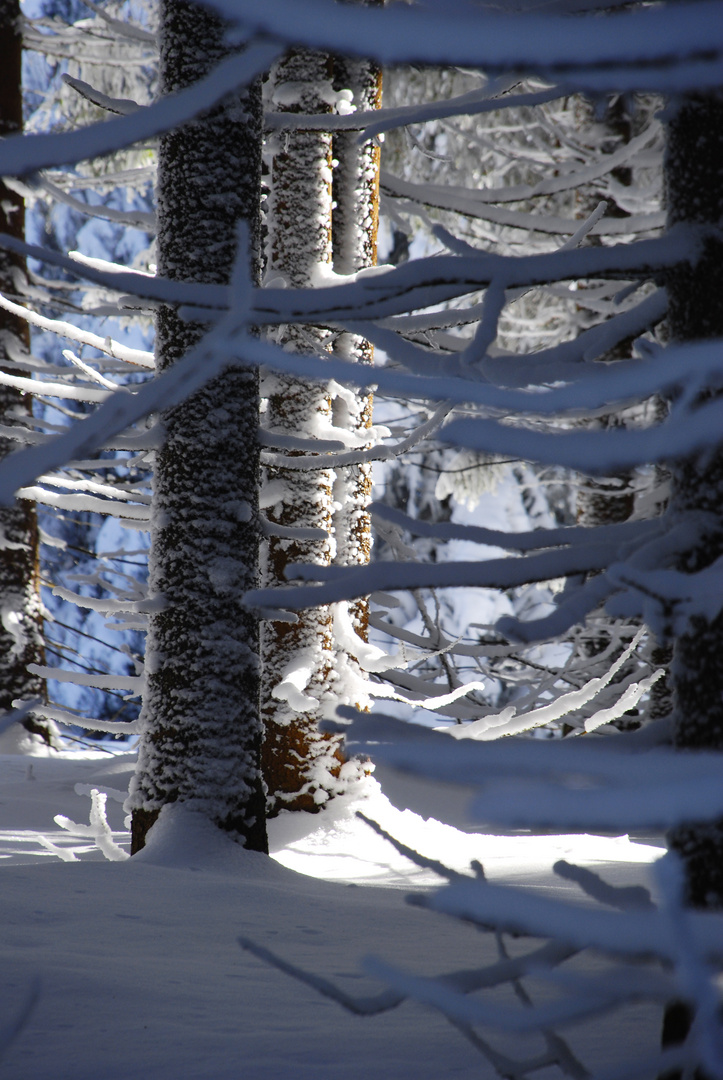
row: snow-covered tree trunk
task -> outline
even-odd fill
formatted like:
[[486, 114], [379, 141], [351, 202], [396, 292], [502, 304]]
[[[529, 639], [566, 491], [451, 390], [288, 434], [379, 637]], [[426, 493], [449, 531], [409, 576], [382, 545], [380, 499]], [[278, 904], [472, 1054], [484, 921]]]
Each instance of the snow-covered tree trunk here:
[[[334, 272], [349, 275], [376, 265], [379, 212], [380, 145], [376, 139], [359, 144], [358, 132], [335, 134], [333, 141], [334, 169], [332, 191], [334, 204], [332, 236]], [[334, 532], [336, 543], [334, 562], [341, 565], [365, 564], [369, 561], [371, 550], [371, 525], [368, 509], [372, 487], [371, 464], [363, 464], [337, 468], [334, 489]], [[338, 94], [350, 95], [355, 111], [365, 112], [382, 107], [382, 68], [370, 60], [338, 57], [334, 64], [334, 87]], [[358, 435], [361, 440], [372, 424], [372, 394], [339, 389], [332, 403], [335, 426]], [[336, 667], [341, 680], [350, 673], [348, 701], [360, 704], [364, 687], [359, 681], [359, 667], [352, 651], [354, 643], [349, 634], [340, 635], [345, 647], [336, 649]], [[357, 602], [336, 604], [334, 619], [348, 629], [350, 621], [356, 635], [365, 643], [368, 638], [368, 601], [360, 598]], [[334, 342], [334, 352], [342, 358], [365, 364], [373, 363], [373, 346], [361, 336], [342, 332]]]
[[[719, 231], [723, 225], [723, 91], [682, 97], [669, 121], [666, 170], [669, 223], [707, 228], [710, 233], [696, 262], [681, 264], [668, 280], [670, 331], [674, 340], [692, 340], [723, 336], [723, 240]], [[687, 632], [676, 640], [672, 676], [675, 699], [675, 744], [682, 749], [723, 749], [723, 612], [711, 618], [699, 613], [691, 618]], [[674, 464], [671, 510], [676, 520], [685, 515], [692, 516], [700, 531], [696, 544], [687, 554], [680, 568], [691, 575], [712, 564], [723, 552], [723, 444], [712, 450]], [[683, 857], [687, 868], [689, 900], [695, 907], [723, 907], [723, 821], [708, 825], [680, 826], [670, 839]]]
[[[316, 811], [339, 789], [343, 758], [338, 738], [319, 734], [318, 724], [333, 704], [333, 631], [331, 611], [327, 606], [265, 623], [263, 637], [262, 713], [264, 721], [263, 770], [268, 792], [268, 811], [273, 814], [284, 808]], [[315, 439], [333, 436], [332, 391], [327, 384], [301, 382], [285, 376], [268, 375], [262, 388], [267, 408], [262, 422], [271, 443], [278, 434], [282, 446], [296, 439], [296, 452], [307, 451], [299, 469], [268, 467], [262, 497], [269, 524], [264, 576], [267, 584], [284, 583], [286, 568], [293, 563], [329, 564], [334, 557], [333, 516], [334, 471], [307, 468]], [[266, 280], [269, 284], [282, 281], [291, 287], [309, 287], [331, 271], [332, 139], [327, 133], [288, 131], [270, 138], [270, 193], [266, 210], [267, 248]], [[280, 112], [329, 113], [333, 102], [333, 61], [323, 54], [295, 50], [275, 66], [268, 92], [272, 107]], [[331, 334], [321, 327], [280, 327], [273, 338], [288, 349], [319, 354], [331, 347]]]
[[[28, 672], [28, 664], [43, 664], [42, 609], [39, 591], [38, 551], [38, 530], [35, 504], [19, 499], [13, 506], [0, 508], [0, 712], [10, 711], [15, 699], [45, 698], [45, 680]], [[22, 53], [19, 4], [14, 0], [0, 0], [0, 139], [20, 132], [23, 123], [21, 71]], [[10, 313], [0, 310], [0, 365], [21, 362], [29, 350], [29, 331], [26, 323]], [[24, 201], [0, 180], [0, 231], [22, 239], [24, 235]], [[12, 426], [14, 418], [26, 417], [32, 408], [32, 399], [15, 388], [1, 386], [0, 391], [0, 414], [3, 424]], [[0, 291], [12, 297], [17, 296], [19, 280], [24, 276], [23, 260], [0, 248]], [[53, 734], [47, 725], [27, 716], [23, 722], [27, 730], [39, 735], [49, 744]], [[0, 435], [0, 459], [10, 453], [17, 445], [10, 439]]]
[[[180, 801], [203, 813], [255, 850], [267, 850], [260, 765], [258, 619], [241, 604], [242, 594], [256, 582], [258, 566], [258, 384], [256, 375], [240, 361], [182, 404], [163, 414], [164, 440], [156, 462], [149, 591], [154, 606], [148, 638], [139, 766], [128, 802], [133, 810], [133, 850], [137, 852], [164, 804]], [[261, 96], [258, 85], [160, 140], [158, 178], [158, 272], [173, 280], [223, 284], [228, 282], [235, 254], [237, 222], [246, 220], [256, 250], [260, 196]], [[181, 0], [164, 0], [161, 12], [161, 93], [169, 93], [195, 83], [226, 54], [223, 25], [203, 8]], [[161, 370], [174, 363], [203, 337], [204, 326], [182, 321], [175, 309], [163, 308], [157, 319], [157, 363]]]

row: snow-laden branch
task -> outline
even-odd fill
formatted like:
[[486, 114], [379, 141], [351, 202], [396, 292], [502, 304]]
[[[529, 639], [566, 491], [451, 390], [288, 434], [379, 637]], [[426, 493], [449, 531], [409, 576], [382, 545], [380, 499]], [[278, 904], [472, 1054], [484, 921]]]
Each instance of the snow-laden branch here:
[[[61, 399], [82, 401], [88, 403], [96, 403], [104, 401], [108, 396], [109, 390], [99, 390], [85, 386], [71, 385], [66, 382], [48, 382], [20, 376], [15, 376], [5, 371], [0, 371], [0, 385], [10, 386], [27, 393], [56, 397]], [[1, 307], [3, 298], [0, 295], [0, 305]]]
[[91, 103], [107, 111], [124, 116], [131, 115], [139, 111], [143, 106], [134, 100], [113, 98], [94, 88], [83, 80], [65, 73], [61, 76], [63, 81]]
[[566, 588], [553, 611], [549, 614], [540, 618], [529, 620], [522, 620], [512, 616], [504, 616], [497, 621], [496, 630], [510, 640], [523, 644], [544, 641], [566, 634], [572, 627], [582, 624], [588, 615], [603, 604], [619, 588], [619, 584], [611, 580], [608, 573], [595, 575], [580, 585], [575, 584], [570, 589]]
[[[579, 363], [596, 359], [612, 349], [626, 338], [638, 336], [661, 321], [667, 311], [667, 296], [664, 289], [659, 288], [636, 305], [579, 334], [575, 339], [519, 357], [507, 353], [486, 357], [480, 369], [495, 385], [519, 387], [547, 382], [564, 381], [580, 375]], [[425, 334], [430, 331], [475, 323], [482, 313], [483, 305], [475, 304], [461, 308], [450, 308], [421, 315], [395, 316], [375, 324], [365, 324], [365, 334], [371, 340], [373, 335], [378, 344], [380, 332], [396, 331], [396, 335], [386, 339], [395, 350], [395, 358], [400, 362], [411, 354], [404, 353], [397, 344], [400, 335]], [[465, 338], [446, 335], [444, 339], [445, 348], [458, 352], [465, 347]], [[443, 366], [449, 364], [451, 375], [457, 372], [456, 360], [446, 360], [438, 351], [431, 357], [436, 359], [440, 374]], [[419, 352], [414, 352], [415, 370], [430, 370], [430, 360], [422, 367]]]
[[[292, 290], [270, 288], [259, 290], [254, 297], [254, 316], [257, 323], [273, 325], [291, 322], [358, 324], [366, 320], [376, 320], [443, 303], [480, 291], [494, 282], [499, 288], [514, 289], [588, 277], [622, 280], [654, 278], [680, 262], [695, 261], [700, 255], [708, 232], [678, 224], [662, 237], [611, 247], [591, 247], [514, 257], [481, 252], [475, 256], [440, 255], [410, 261], [394, 269], [382, 269], [357, 275], [357, 280], [349, 284], [341, 282], [330, 287]], [[197, 306], [203, 302], [202, 286]]]
[[506, 95], [493, 86], [480, 89], [441, 101], [433, 101], [415, 105], [338, 115], [301, 114], [285, 112], [265, 113], [264, 124], [270, 130], [359, 131], [365, 140], [394, 129], [412, 124], [418, 124], [460, 115], [473, 116], [494, 112], [510, 107], [529, 107], [554, 101], [568, 92], [556, 87], [534, 92]]
[[[599, 948], [612, 955], [644, 958], [653, 955], [670, 962], [678, 958], [678, 949], [666, 919], [658, 912], [636, 912], [616, 913], [586, 908], [530, 894], [514, 887], [495, 885], [470, 879], [455, 882], [436, 894], [415, 897], [415, 904], [486, 927], [494, 926], [507, 931], [540, 937], [549, 937], [577, 948]], [[713, 958], [720, 955], [723, 948], [723, 916], [708, 914], [690, 915], [692, 937], [701, 955]]]
[[262, 6], [255, 0], [207, 0], [208, 4], [229, 19], [293, 45], [374, 58], [388, 65], [413, 62], [472, 66], [489, 72], [529, 70], [565, 76], [566, 82], [596, 90], [675, 89], [720, 85], [723, 81], [723, 14], [717, 6], [702, 2], [643, 9], [602, 18], [596, 13], [572, 17], [518, 13], [508, 15], [468, 8], [445, 13], [430, 7], [394, 5], [384, 10], [368, 5], [338, 5], [332, 0], [307, 0], [302, 17], [294, 0], [266, 0]]
[[58, 668], [54, 668], [41, 665], [29, 664], [28, 670], [44, 679], [52, 679], [62, 682], [69, 682], [77, 685], [107, 690], [111, 689], [129, 691], [136, 695], [141, 692], [143, 684], [143, 677], [114, 674], [93, 673], [89, 674]]
[[483, 372], [497, 385], [525, 386], [547, 382], [564, 381], [580, 376], [580, 362], [589, 362], [600, 358], [627, 338], [636, 338], [645, 331], [651, 329], [664, 318], [667, 310], [667, 293], [660, 287], [636, 305], [579, 334], [574, 340], [518, 358], [509, 354], [487, 358], [482, 367]]
[[[117, 392], [110, 395], [93, 414], [76, 423], [73, 427], [54, 438], [18, 451], [0, 463], [0, 503], [11, 505], [17, 488], [30, 483], [43, 473], [48, 473], [72, 460], [86, 458], [133, 423], [160, 408], [168, 408], [181, 401], [207, 382], [230, 363], [238, 362], [237, 351], [230, 357], [224, 320], [194, 349], [164, 372], [138, 388], [135, 393]], [[237, 323], [245, 324], [245, 308], [241, 302], [238, 311], [227, 316], [235, 331]]]
[[84, 5], [111, 28], [114, 35], [151, 46], [155, 49], [158, 44], [156, 35], [126, 18], [122, 19], [117, 19], [108, 14], [101, 6], [96, 4], [91, 0], [83, 0]]
[[228, 287], [173, 281], [146, 272], [129, 270], [114, 263], [72, 252], [68, 255], [22, 241], [8, 234], [0, 233], [0, 246], [27, 259], [34, 259], [63, 269], [73, 275], [115, 291], [130, 293], [138, 298], [169, 303], [202, 305], [209, 309], [209, 313], [226, 311], [230, 304]]
[[655, 782], [647, 783], [643, 773], [633, 786], [613, 786], [600, 790], [577, 791], [563, 788], [551, 789], [549, 783], [490, 782], [486, 791], [471, 802], [470, 813], [478, 820], [503, 820], [513, 827], [568, 829], [572, 827], [593, 832], [608, 830], [624, 832], [636, 829], [668, 830], [684, 822], [701, 822], [719, 819], [723, 814], [723, 788], [720, 771], [717, 776], [689, 779], [671, 779], [664, 787]]
[[700, 1061], [711, 1080], [723, 1080], [723, 1033], [720, 1014], [720, 1001], [716, 965], [711, 963], [695, 932], [694, 919], [685, 902], [685, 867], [676, 853], [670, 851], [655, 867], [657, 880], [662, 894], [661, 914], [666, 919], [671, 940], [675, 943], [677, 954], [674, 961], [674, 971], [681, 990], [680, 996], [691, 1008], [692, 1019], [685, 1047], [693, 1052], [695, 1060]]
[[[483, 252], [471, 256], [441, 255], [411, 261], [395, 268], [379, 268], [354, 275], [351, 281], [340, 276], [334, 284], [302, 289], [262, 288], [253, 292], [250, 320], [255, 325], [275, 325], [293, 323], [356, 325], [367, 320], [377, 320], [444, 303], [481, 290], [493, 283], [500, 289], [526, 288], [584, 277], [621, 279], [654, 278], [679, 263], [698, 259], [709, 233], [700, 228], [677, 225], [663, 237], [612, 247], [591, 247], [514, 257]], [[194, 318], [209, 319], [213, 312], [226, 312], [231, 302], [229, 287], [172, 281], [130, 271], [111, 273], [84, 263], [82, 272], [77, 261], [0, 233], [0, 245], [27, 258], [37, 258], [112, 289], [125, 291], [144, 298], [185, 305]]]
[[56, 815], [54, 819], [57, 824], [73, 836], [90, 837], [108, 861], [123, 861], [129, 858], [129, 853], [114, 842], [112, 831], [108, 823], [105, 810], [107, 795], [96, 788], [92, 788], [90, 793], [91, 801], [91, 806], [88, 825], [81, 825], [62, 815]]
[[[276, 325], [292, 323], [337, 324], [349, 328], [370, 320], [383, 319], [444, 303], [482, 290], [493, 283], [502, 290], [524, 288], [587, 277], [621, 280], [653, 278], [682, 262], [697, 260], [709, 233], [699, 228], [677, 225], [663, 237], [609, 248], [591, 247], [514, 257], [482, 252], [469, 256], [443, 255], [414, 260], [396, 268], [378, 268], [357, 274], [351, 282], [340, 276], [333, 285], [302, 289], [262, 288], [253, 292], [249, 322], [256, 325]], [[47, 262], [111, 289], [132, 293], [138, 297], [185, 305], [191, 317], [206, 320], [229, 309], [231, 298], [229, 287], [172, 281], [135, 272], [108, 272], [84, 262], [82, 272], [78, 261], [0, 233], [0, 245], [25, 257]]]
[[[316, 452], [302, 456], [265, 453], [261, 455], [263, 463], [294, 470], [303, 471], [342, 467], [378, 461], [390, 461], [401, 456], [435, 433], [441, 426], [454, 406], [445, 403], [438, 407], [427, 421], [417, 427], [404, 438], [393, 444], [379, 443], [370, 448], [334, 453]], [[313, 444], [306, 449], [315, 449]]]
[[378, 563], [357, 567], [347, 567], [294, 564], [289, 570], [289, 576], [301, 581], [318, 581], [322, 584], [252, 590], [245, 594], [245, 604], [266, 609], [280, 607], [295, 610], [362, 597], [376, 591], [470, 587], [508, 589], [539, 581], [545, 581], [576, 574], [603, 570], [619, 559], [619, 552], [608, 543], [591, 543], [587, 545], [529, 555], [525, 559], [505, 558], [437, 564], [403, 562]]
[[[559, 175], [547, 177], [534, 184], [510, 185], [499, 188], [469, 188], [451, 185], [436, 185], [429, 183], [414, 183], [383, 171], [381, 178], [382, 190], [394, 195], [412, 199], [419, 202], [474, 216], [485, 216], [482, 212], [475, 214], [473, 208], [493, 204], [524, 201], [572, 190], [609, 174], [614, 169], [627, 164], [639, 152], [645, 149], [659, 134], [654, 126], [650, 126], [638, 136], [628, 141], [611, 153], [601, 155], [599, 159], [568, 171], [561, 171]], [[517, 212], [507, 220], [497, 222], [527, 228], [540, 218], [536, 215]], [[619, 232], [634, 232], [639, 230], [629, 227], [630, 218], [624, 218], [619, 223]], [[544, 231], [574, 232], [579, 223], [564, 222], [567, 228], [548, 229]], [[656, 217], [660, 227], [664, 222], [664, 215], [641, 215], [642, 219]], [[604, 225], [592, 231], [603, 232], [613, 224], [607, 221]], [[550, 215], [549, 222], [560, 221]]]
[[59, 708], [40, 703], [35, 711], [39, 716], [70, 727], [81, 727], [86, 730], [103, 732], [109, 734], [125, 735], [140, 734], [141, 726], [138, 720], [125, 722], [115, 721], [106, 721], [89, 718], [76, 713]]
[[88, 331], [83, 330], [65, 321], [49, 319], [23, 306], [16, 304], [0, 294], [0, 307], [26, 321], [31, 325], [70, 340], [95, 348], [109, 356], [146, 369], [153, 369], [155, 365], [153, 354], [147, 351], [135, 349], [121, 344], [107, 336], [103, 338]]
[[444, 442], [483, 452], [506, 455], [511, 454], [526, 460], [576, 469], [591, 476], [609, 476], [641, 465], [668, 462], [693, 455], [719, 443], [723, 412], [723, 401], [716, 399], [701, 406], [693, 412], [674, 412], [663, 424], [645, 429], [632, 429], [609, 431], [581, 431], [546, 433], [513, 427], [488, 420], [454, 420], [444, 430]]
[[[451, 730], [450, 735], [456, 739], [490, 741], [506, 736], [518, 734], [559, 721], [565, 717], [580, 711], [597, 697], [611, 683], [615, 676], [628, 661], [639, 643], [643, 633], [641, 629], [628, 646], [602, 676], [591, 679], [578, 689], [561, 695], [550, 703], [526, 712], [518, 713], [516, 706], [509, 706], [498, 714], [488, 714], [473, 722]], [[662, 670], [648, 678], [624, 687], [622, 695], [616, 704], [598, 712], [586, 722], [586, 730], [593, 730], [621, 716], [638, 701], [657, 679], [663, 674]]]
[[249, 83], [265, 72], [281, 53], [281, 46], [268, 40], [252, 41], [243, 53], [237, 53], [220, 63], [209, 75], [188, 89], [163, 99], [130, 115], [93, 124], [72, 132], [42, 135], [20, 135], [4, 139], [0, 148], [0, 175], [23, 176], [43, 168], [69, 164], [101, 156], [175, 128], [213, 106], [233, 90]]
[[431, 522], [415, 519], [395, 508], [379, 502], [374, 502], [369, 506], [373, 521], [385, 521], [404, 529], [414, 536], [446, 540], [462, 540], [518, 552], [526, 552], [566, 545], [590, 544], [591, 539], [616, 546], [632, 540], [655, 537], [665, 527], [660, 520], [626, 522], [595, 528], [594, 532], [587, 526], [570, 526], [517, 533], [490, 529], [480, 526], [468, 525], [445, 521]]
[[38, 182], [37, 186], [46, 192], [54, 201], [66, 205], [87, 217], [93, 217], [149, 231], [155, 231], [156, 220], [154, 213], [137, 210], [120, 211], [103, 204], [94, 204], [78, 199], [43, 177]]
[[[353, 723], [345, 729], [349, 751], [366, 754], [406, 774], [478, 789], [492, 781], [529, 778], [531, 782], [580, 783], [583, 777], [589, 788], [624, 786], [632, 789], [641, 782], [658, 784], [663, 788], [674, 781], [687, 782], [719, 780], [723, 771], [723, 754], [712, 752], [684, 752], [662, 747], [649, 748], [635, 733], [613, 740], [593, 736], [552, 742], [512, 737], [493, 742], [457, 741], [447, 734], [411, 725], [385, 713], [364, 714], [347, 706], [339, 706], [338, 715]], [[505, 817], [493, 815], [489, 820], [503, 822]]]
[[[688, 381], [695, 386], [702, 380], [715, 381], [719, 356], [717, 342], [704, 342], [671, 347], [652, 362], [648, 360], [623, 362], [594, 369], [574, 383], [534, 392], [495, 386], [467, 371], [460, 377], [409, 374], [390, 368], [372, 368], [341, 360], [286, 352], [267, 342], [248, 338], [234, 348], [233, 341], [222, 346], [230, 355], [241, 355], [248, 362], [304, 378], [344, 383], [364, 387], [373, 382], [382, 392], [408, 398], [484, 406], [510, 416], [556, 417], [565, 412], [576, 414], [583, 410], [591, 412], [642, 399], [677, 388]], [[572, 438], [575, 433], [584, 441], [594, 433], [582, 432], [553, 436], [475, 418], [454, 420], [443, 428], [443, 441], [452, 442], [493, 453], [536, 460], [535, 456], [525, 454], [525, 439], [533, 435], [543, 440]], [[499, 438], [505, 443], [497, 449], [491, 444], [487, 431], [503, 431]], [[472, 432], [466, 444], [456, 432]], [[477, 443], [473, 435], [478, 425], [481, 433]], [[598, 432], [602, 439], [609, 438], [606, 432]], [[675, 416], [666, 423], [678, 422]], [[403, 342], [405, 348], [417, 348]], [[647, 432], [630, 432], [640, 436]], [[597, 471], [604, 472], [604, 463]], [[419, 353], [429, 358], [420, 348]]]
[[570, 1025], [575, 1022], [594, 1017], [613, 1008], [644, 998], [665, 1001], [672, 988], [670, 980], [658, 973], [637, 971], [632, 967], [623, 986], [614, 978], [589, 980], [586, 994], [571, 994], [552, 1002], [523, 1009], [501, 1006], [479, 998], [470, 998], [444, 985], [440, 979], [415, 976], [376, 958], [369, 958], [364, 964], [367, 973], [388, 984], [392, 990], [437, 1009], [450, 1019], [462, 1024], [487, 1026], [497, 1030], [519, 1033], [536, 1032], [560, 1025]]
[[146, 505], [128, 504], [118, 501], [116, 496], [113, 500], [100, 498], [83, 493], [62, 494], [37, 485], [17, 489], [17, 498], [29, 499], [41, 504], [80, 512], [94, 512], [121, 519], [126, 527], [133, 527], [143, 530], [149, 529], [150, 515], [150, 507]]

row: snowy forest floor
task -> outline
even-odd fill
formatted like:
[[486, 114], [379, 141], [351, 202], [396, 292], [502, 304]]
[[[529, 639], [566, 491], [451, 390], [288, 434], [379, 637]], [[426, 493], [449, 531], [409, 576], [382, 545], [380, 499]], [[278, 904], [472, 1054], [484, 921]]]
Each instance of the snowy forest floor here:
[[[362, 972], [362, 957], [371, 954], [418, 973], [432, 974], [494, 962], [498, 954], [494, 936], [405, 903], [406, 894], [434, 886], [435, 876], [412, 865], [354, 815], [359, 808], [406, 844], [463, 872], [479, 858], [489, 878], [588, 904], [575, 885], [556, 876], [550, 867], [560, 858], [590, 866], [614, 884], [650, 883], [649, 864], [663, 852], [655, 838], [490, 834], [465, 822], [463, 800], [452, 788], [421, 786], [385, 773], [319, 816], [285, 814], [269, 824], [273, 859], [241, 849], [195, 815], [178, 813], [162, 819], [148, 848], [132, 860], [108, 862], [90, 837], [59, 828], [55, 814], [88, 825], [91, 787], [108, 792], [108, 817], [116, 843], [127, 847], [121, 802], [133, 767], [133, 755], [87, 751], [38, 756], [0, 755], [0, 1046], [36, 992], [29, 1017], [0, 1060], [0, 1077], [12, 1080], [433, 1080], [494, 1077], [492, 1065], [439, 1015], [411, 1002], [378, 1017], [357, 1017], [239, 947], [242, 935], [298, 966], [326, 977], [354, 996], [376, 994], [383, 987]], [[622, 1058], [626, 1046], [653, 1052], [659, 1037], [660, 1015], [642, 1005], [570, 1033], [570, 1044], [593, 1072]], [[512, 954], [536, 943], [505, 938]], [[575, 962], [587, 970], [603, 961], [584, 955]], [[506, 986], [492, 1000], [511, 1003], [514, 991]], [[549, 1068], [535, 1075], [543, 1080], [561, 1075]]]

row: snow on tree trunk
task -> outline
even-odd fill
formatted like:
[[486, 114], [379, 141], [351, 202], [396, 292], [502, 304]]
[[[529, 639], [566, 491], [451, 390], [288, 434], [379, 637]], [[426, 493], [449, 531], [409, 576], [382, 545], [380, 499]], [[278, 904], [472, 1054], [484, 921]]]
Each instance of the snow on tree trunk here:
[[[42, 608], [39, 591], [39, 551], [36, 509], [32, 502], [25, 500], [0, 509], [0, 712], [10, 711], [15, 699], [45, 698], [45, 680], [28, 672], [28, 664], [44, 665]], [[20, 9], [16, 0], [0, 0], [0, 139], [15, 134], [23, 128], [21, 76], [22, 49], [19, 29]], [[0, 315], [0, 364], [21, 361], [29, 350], [29, 329], [22, 320], [4, 311]], [[21, 198], [0, 180], [0, 231], [24, 239], [24, 205]], [[1, 386], [0, 391], [0, 414], [3, 424], [12, 425], [14, 416], [21, 419], [32, 411], [32, 398], [13, 387]], [[25, 276], [23, 260], [0, 248], [0, 291], [11, 297], [17, 297], [19, 281]], [[25, 728], [52, 745], [53, 729], [29, 716], [23, 721]], [[0, 459], [8, 455], [17, 445], [11, 440], [0, 436]]]
[[[133, 811], [132, 850], [137, 852], [164, 804], [180, 801], [200, 811], [255, 850], [267, 850], [260, 762], [258, 622], [240, 601], [245, 591], [256, 583], [258, 568], [258, 376], [238, 363], [162, 418], [166, 436], [156, 461], [149, 591], [158, 606], [150, 618], [139, 764], [128, 802]], [[234, 259], [237, 221], [247, 221], [256, 250], [260, 196], [261, 87], [255, 86], [160, 140], [158, 180], [158, 272], [172, 280], [227, 284]], [[184, 0], [165, 0], [161, 12], [161, 93], [169, 93], [194, 83], [225, 55], [224, 28], [214, 15]], [[202, 338], [204, 326], [182, 321], [174, 309], [163, 308], [157, 319], [157, 362], [161, 371], [176, 361]]]
[[[338, 737], [320, 734], [317, 723], [334, 710], [334, 660], [332, 613], [326, 606], [265, 623], [263, 634], [262, 716], [264, 720], [263, 771], [268, 791], [268, 812], [275, 815], [281, 808], [315, 811], [343, 787], [344, 760]], [[284, 282], [291, 287], [309, 287], [331, 271], [332, 141], [327, 133], [290, 131], [270, 138], [270, 193], [267, 205], [267, 284]], [[335, 476], [333, 471], [268, 467], [261, 499], [267, 515], [269, 536], [265, 559], [266, 584], [285, 584], [285, 570], [291, 563], [329, 564], [334, 557], [333, 506]], [[313, 439], [333, 437], [332, 390], [327, 384], [303, 382], [281, 375], [266, 375], [263, 387], [266, 410], [262, 424], [267, 431], [304, 441], [313, 453]], [[268, 90], [273, 109], [283, 112], [329, 113], [334, 101], [332, 60], [323, 54], [295, 50], [275, 67]], [[282, 327], [272, 336], [289, 350], [318, 354], [330, 349], [331, 334], [320, 326]]]
[[[380, 145], [376, 139], [359, 144], [357, 132], [335, 134], [333, 141], [334, 169], [332, 191], [334, 204], [332, 236], [334, 272], [349, 275], [376, 265], [379, 212]], [[370, 463], [337, 468], [334, 489], [334, 533], [336, 541], [335, 564], [350, 565], [368, 563], [371, 550], [371, 523], [367, 507], [371, 498], [372, 480]], [[371, 61], [338, 57], [334, 65], [334, 88], [340, 95], [351, 96], [351, 103], [359, 113], [381, 108], [382, 74], [380, 66]], [[363, 435], [372, 425], [372, 395], [339, 388], [332, 404], [335, 427]], [[345, 702], [361, 705], [366, 702], [359, 664], [352, 652], [354, 645], [347, 635], [341, 635], [346, 647], [336, 647], [336, 667], [341, 683], [347, 685], [347, 693], [339, 693]], [[368, 602], [364, 598], [354, 602], [337, 604], [334, 619], [350, 626], [362, 642], [368, 641]], [[343, 359], [371, 365], [373, 361], [373, 346], [361, 336], [342, 332], [334, 342], [334, 352]]]
[[[669, 121], [666, 169], [669, 223], [720, 229], [723, 224], [723, 92], [682, 97]], [[676, 639], [672, 675], [675, 700], [675, 744], [682, 749], [723, 749], [723, 612], [711, 619], [698, 614], [692, 617], [687, 632]], [[723, 446], [674, 464], [671, 512], [674, 519], [693, 514], [702, 531], [695, 547], [687, 553], [680, 569], [692, 574], [712, 564], [723, 552]], [[709, 236], [697, 261], [680, 265], [668, 280], [670, 332], [675, 341], [723, 337], [723, 239], [718, 235]], [[669, 838], [686, 862], [690, 903], [697, 907], [723, 907], [723, 821], [706, 825], [681, 826]]]

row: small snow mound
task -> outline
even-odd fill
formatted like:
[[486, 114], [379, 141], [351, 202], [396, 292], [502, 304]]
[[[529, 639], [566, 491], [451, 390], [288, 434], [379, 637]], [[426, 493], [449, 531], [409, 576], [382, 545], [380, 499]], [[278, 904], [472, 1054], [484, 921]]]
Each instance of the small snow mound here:
[[247, 850], [202, 814], [179, 803], [163, 806], [158, 819], [148, 834], [144, 849], [132, 857], [131, 864], [148, 864], [170, 868], [211, 872], [230, 873], [247, 872], [251, 863], [269, 862], [263, 855]]
[[16, 755], [38, 757], [44, 758], [53, 756], [57, 753], [39, 736], [27, 731], [20, 723], [15, 723], [0, 734], [0, 755]]

